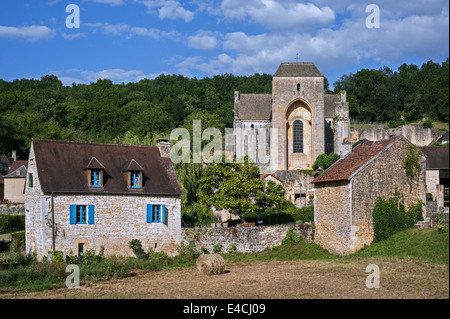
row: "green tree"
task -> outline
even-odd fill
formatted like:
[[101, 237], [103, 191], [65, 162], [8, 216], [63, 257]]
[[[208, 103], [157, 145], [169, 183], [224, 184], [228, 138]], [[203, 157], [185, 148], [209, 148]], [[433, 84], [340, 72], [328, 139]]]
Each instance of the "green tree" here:
[[326, 154], [322, 154], [317, 157], [312, 167], [313, 169], [314, 170], [320, 173], [322, 172], [331, 166], [338, 156], [338, 155], [334, 153], [330, 153], [329, 155]]
[[273, 183], [266, 183], [260, 179], [260, 172], [258, 167], [248, 161], [248, 157], [245, 157], [243, 163], [213, 163], [205, 168], [200, 183], [199, 193], [200, 203], [220, 209], [225, 209], [229, 210], [234, 214], [242, 217], [244, 213], [251, 212], [255, 212], [265, 207], [277, 207], [284, 203], [284, 190], [281, 185], [276, 185]]

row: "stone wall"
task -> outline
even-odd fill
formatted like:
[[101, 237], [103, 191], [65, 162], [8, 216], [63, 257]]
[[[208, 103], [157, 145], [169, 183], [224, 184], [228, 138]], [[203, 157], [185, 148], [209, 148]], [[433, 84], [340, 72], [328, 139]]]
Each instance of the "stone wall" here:
[[310, 223], [304, 223], [306, 224], [294, 225], [263, 226], [257, 227], [240, 227], [218, 228], [197, 228], [199, 229], [190, 228], [182, 229], [182, 239], [187, 243], [194, 241], [196, 247], [199, 251], [202, 247], [212, 253], [215, 245], [222, 244], [222, 252], [227, 252], [231, 245], [234, 244], [237, 252], [245, 253], [262, 251], [281, 244], [286, 235], [287, 230], [290, 228], [305, 239], [308, 242], [313, 242], [314, 237], [313, 230], [313, 225]]
[[438, 131], [434, 129], [426, 128], [421, 124], [410, 124], [395, 128], [390, 128], [386, 126], [382, 125], [375, 126], [367, 128], [359, 128], [351, 130], [351, 139], [352, 143], [355, 143], [362, 139], [366, 139], [370, 141], [374, 141], [386, 139], [392, 136], [403, 136], [409, 140], [410, 142], [419, 146], [427, 146], [437, 140], [443, 133]]
[[348, 253], [348, 245], [350, 241], [351, 225], [351, 184], [347, 181], [338, 181], [340, 182], [321, 183], [317, 184], [314, 198], [315, 218], [314, 222], [316, 226], [315, 242], [325, 249], [335, 254], [344, 254]]
[[24, 215], [25, 213], [25, 211], [24, 204], [1, 204], [0, 207], [0, 215]]

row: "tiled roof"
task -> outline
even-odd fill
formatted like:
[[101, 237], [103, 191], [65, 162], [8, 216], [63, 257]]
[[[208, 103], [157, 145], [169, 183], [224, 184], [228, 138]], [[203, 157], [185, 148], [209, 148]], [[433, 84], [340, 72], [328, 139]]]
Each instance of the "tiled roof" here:
[[93, 157], [104, 166], [104, 184], [102, 190], [96, 190], [95, 193], [136, 193], [136, 191], [130, 190], [123, 172], [125, 165], [133, 159], [138, 162], [143, 170], [142, 190], [138, 193], [149, 195], [180, 195], [181, 191], [171, 159], [161, 157], [158, 147], [109, 144], [42, 140], [34, 139], [33, 145], [41, 187], [44, 192], [61, 192], [92, 193], [85, 170], [84, 170]]
[[22, 166], [28, 166], [28, 161], [22, 160], [15, 160], [11, 165], [10, 169], [8, 173], [9, 174], [13, 172], [17, 169]]
[[238, 118], [242, 120], [270, 120], [271, 116], [272, 108], [272, 94], [240, 94], [238, 114]]
[[274, 77], [324, 77], [321, 73], [317, 68], [314, 63], [282, 63], [274, 75]]
[[357, 146], [345, 157], [336, 162], [324, 172], [315, 179], [312, 183], [318, 183], [344, 180], [348, 180], [353, 173], [354, 173], [375, 156], [383, 149], [396, 140], [402, 137], [391, 137], [391, 138], [384, 140], [373, 142], [368, 141]]

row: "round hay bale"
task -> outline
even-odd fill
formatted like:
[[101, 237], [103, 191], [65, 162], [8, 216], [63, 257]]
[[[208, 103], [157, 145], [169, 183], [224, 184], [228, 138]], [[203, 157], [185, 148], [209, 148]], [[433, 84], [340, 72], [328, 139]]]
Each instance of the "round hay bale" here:
[[197, 269], [200, 274], [207, 275], [212, 275], [223, 274], [225, 269], [225, 262], [223, 258], [223, 257], [218, 254], [205, 254], [200, 256], [199, 256], [196, 263]]

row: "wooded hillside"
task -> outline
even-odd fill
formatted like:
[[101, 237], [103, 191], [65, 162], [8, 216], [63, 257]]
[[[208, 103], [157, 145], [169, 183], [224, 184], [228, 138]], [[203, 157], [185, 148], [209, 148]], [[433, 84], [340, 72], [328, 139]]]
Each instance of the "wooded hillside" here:
[[[44, 75], [40, 80], [24, 79], [9, 82], [0, 79], [0, 153], [11, 154], [11, 150], [16, 149], [19, 157], [26, 159], [31, 138], [43, 138], [84, 141], [111, 142], [122, 141], [124, 136], [140, 138], [147, 136], [169, 134], [175, 127], [189, 127], [192, 123], [192, 119], [202, 119], [205, 128], [213, 124], [220, 128], [233, 127], [233, 111], [234, 91], [249, 93], [271, 93], [272, 75], [235, 76], [230, 73], [202, 79], [190, 78], [178, 75], [162, 75], [152, 80], [145, 79], [137, 83], [115, 84], [106, 79], [88, 84], [75, 84], [65, 87], [55, 75]], [[442, 63], [429, 62], [419, 67], [415, 65], [403, 65], [395, 72], [386, 67], [378, 70], [361, 70], [354, 74], [344, 75], [334, 85], [334, 91], [346, 90], [350, 104], [350, 112], [352, 119], [363, 121], [388, 121], [399, 118], [402, 114], [408, 122], [420, 119], [427, 113], [432, 119], [449, 122], [449, 73], [448, 59]], [[332, 93], [328, 89], [326, 80], [326, 93]]]

